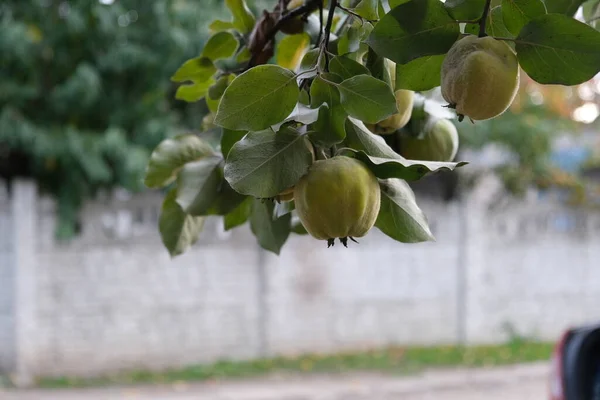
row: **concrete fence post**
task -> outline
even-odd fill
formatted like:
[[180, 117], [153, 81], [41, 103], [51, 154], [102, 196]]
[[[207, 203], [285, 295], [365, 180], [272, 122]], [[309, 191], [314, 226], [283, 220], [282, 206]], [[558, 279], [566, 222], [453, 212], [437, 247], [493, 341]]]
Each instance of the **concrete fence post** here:
[[15, 385], [22, 386], [29, 386], [33, 381], [34, 374], [31, 368], [35, 366], [36, 346], [36, 276], [37, 262], [36, 258], [37, 250], [36, 240], [37, 224], [37, 189], [34, 182], [19, 180], [13, 183], [10, 199], [10, 208], [13, 224], [12, 222], [13, 284], [14, 339], [15, 352], [13, 377]]

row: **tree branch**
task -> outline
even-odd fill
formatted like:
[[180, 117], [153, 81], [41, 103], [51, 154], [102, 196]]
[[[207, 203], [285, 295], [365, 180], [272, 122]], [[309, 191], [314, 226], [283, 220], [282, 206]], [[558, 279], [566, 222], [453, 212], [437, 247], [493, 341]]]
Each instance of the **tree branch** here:
[[280, 15], [277, 21], [273, 27], [269, 29], [260, 42], [257, 44], [256, 49], [253, 53], [245, 69], [243, 70], [247, 70], [255, 66], [263, 50], [274, 40], [275, 36], [281, 29], [284, 24], [296, 18], [310, 14], [318, 8], [322, 1], [323, 0], [307, 0], [305, 4], [286, 13], [282, 13], [280, 9], [282, 3], [278, 3], [274, 12]]
[[487, 36], [486, 29], [487, 18], [490, 10], [491, 4], [491, 0], [486, 0], [486, 3], [484, 7], [483, 14], [479, 22], [480, 29], [479, 30], [479, 37], [483, 37]]

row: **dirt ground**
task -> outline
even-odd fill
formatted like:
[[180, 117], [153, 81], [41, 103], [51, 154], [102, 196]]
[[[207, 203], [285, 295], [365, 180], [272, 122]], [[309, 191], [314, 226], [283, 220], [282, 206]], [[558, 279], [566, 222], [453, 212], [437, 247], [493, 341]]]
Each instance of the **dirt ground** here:
[[548, 398], [547, 381], [548, 363], [531, 364], [489, 369], [463, 369], [430, 371], [414, 376], [406, 377], [371, 374], [352, 374], [340, 376], [285, 377], [254, 380], [201, 383], [178, 383], [167, 386], [144, 386], [140, 387], [57, 390], [28, 390], [12, 391], [0, 389], [0, 400], [265, 400], [462, 400], [543, 400]]

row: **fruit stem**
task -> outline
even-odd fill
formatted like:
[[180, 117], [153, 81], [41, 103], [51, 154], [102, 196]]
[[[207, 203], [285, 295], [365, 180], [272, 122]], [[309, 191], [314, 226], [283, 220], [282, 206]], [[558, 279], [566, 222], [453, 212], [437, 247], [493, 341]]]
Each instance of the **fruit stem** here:
[[486, 29], [486, 25], [487, 19], [491, 5], [491, 0], [486, 0], [486, 4], [485, 4], [482, 16], [479, 21], [479, 27], [480, 25], [479, 33], [478, 37], [483, 37], [487, 36]]

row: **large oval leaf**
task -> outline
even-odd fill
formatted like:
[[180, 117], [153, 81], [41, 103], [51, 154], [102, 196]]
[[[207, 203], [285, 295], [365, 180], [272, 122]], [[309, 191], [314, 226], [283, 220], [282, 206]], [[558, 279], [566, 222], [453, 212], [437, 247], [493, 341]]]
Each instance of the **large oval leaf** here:
[[403, 89], [417, 91], [425, 91], [440, 86], [441, 78], [441, 66], [446, 55], [436, 55], [423, 57], [416, 59], [406, 64], [396, 66], [395, 89]]
[[565, 15], [559, 14], [547, 14], [533, 20], [523, 27], [516, 40], [516, 48], [520, 64], [530, 77], [539, 83], [551, 84], [576, 85], [588, 81], [600, 71], [600, 32], [587, 25]]
[[219, 105], [215, 120], [216, 124], [228, 129], [235, 130], [259, 131], [282, 121], [291, 113], [295, 106], [299, 95], [299, 89], [297, 85], [294, 72], [275, 65], [262, 65], [253, 68], [236, 77], [225, 91]]
[[184, 212], [194, 215], [205, 215], [210, 208], [217, 197], [221, 180], [221, 171], [218, 165], [223, 161], [221, 157], [214, 156], [210, 157], [205, 157], [198, 161], [187, 163], [179, 173], [177, 183], [177, 202], [181, 207]]
[[420, 57], [443, 54], [447, 53], [460, 34], [459, 24], [452, 18], [439, 0], [424, 0], [416, 1], [412, 0], [394, 8], [379, 21], [370, 35], [367, 42], [378, 54], [400, 64], [404, 64]]
[[368, 75], [357, 75], [342, 82], [338, 87], [341, 97], [341, 103], [348, 114], [368, 123], [376, 123], [384, 119], [393, 114], [398, 112], [397, 106], [394, 94], [390, 86], [380, 80]]
[[546, 14], [546, 8], [542, 0], [503, 0], [501, 8], [503, 17], [504, 24], [509, 31], [514, 35], [517, 35], [523, 27], [531, 20], [542, 15]]
[[379, 229], [388, 236], [400, 242], [407, 243], [415, 243], [435, 240], [430, 230], [426, 216], [418, 206], [413, 192], [409, 185], [404, 181], [399, 179], [387, 179], [380, 180], [381, 196], [381, 203], [380, 210], [375, 225]]
[[203, 49], [202, 55], [207, 58], [213, 61], [224, 58], [228, 58], [234, 55], [239, 43], [232, 33], [225, 31], [221, 31], [210, 37]]
[[345, 143], [352, 149], [345, 150], [368, 165], [378, 178], [382, 179], [391, 178], [398, 178], [411, 181], [419, 179], [429, 173], [442, 169], [454, 170], [453, 169], [467, 164], [468, 163], [433, 162], [417, 160], [408, 160], [396, 153], [381, 137], [370, 132], [361, 121], [349, 117], [346, 124], [346, 138]]
[[291, 214], [286, 214], [276, 219], [273, 218], [274, 208], [274, 203], [271, 201], [262, 201], [255, 198], [252, 208], [252, 213], [250, 217], [250, 223], [251, 229], [258, 241], [261, 247], [278, 255], [281, 249], [285, 243], [291, 231]]
[[178, 172], [186, 163], [197, 160], [203, 157], [214, 154], [212, 148], [206, 143], [198, 137], [194, 135], [181, 135], [171, 139], [166, 139], [159, 144], [152, 153], [146, 170], [146, 174], [144, 184], [150, 188], [159, 188], [165, 186], [174, 181]]
[[363, 65], [347, 57], [343, 56], [336, 56], [331, 59], [329, 67], [331, 73], [334, 73], [338, 75], [343, 79], [348, 79], [354, 76], [359, 75], [366, 74], [370, 74], [369, 70]]
[[460, 162], [456, 163], [450, 162], [436, 162], [416, 160], [409, 160], [402, 157], [386, 158], [371, 156], [362, 151], [346, 150], [351, 153], [354, 153], [354, 157], [366, 164], [377, 177], [381, 179], [394, 178], [398, 178], [410, 181], [415, 181], [432, 172], [440, 170], [452, 170], [467, 164], [466, 162]]
[[447, 0], [444, 4], [449, 13], [453, 18], [457, 20], [470, 21], [474, 21], [480, 19], [483, 13], [484, 7], [486, 3], [486, 0]]
[[580, 6], [586, 1], [584, 0], [546, 0], [546, 6], [548, 13], [559, 13], [564, 14], [569, 16], [573, 16], [577, 11]]
[[270, 129], [257, 132], [251, 132], [233, 146], [228, 156], [224, 170], [225, 178], [237, 192], [259, 198], [271, 198], [292, 186], [307, 172], [312, 162], [312, 154], [307, 146], [306, 138], [294, 129], [285, 127], [277, 133]]
[[[495, 6], [489, 13], [487, 18], [486, 29], [487, 34], [494, 37], [511, 38], [515, 36], [507, 29], [504, 23], [504, 19], [502, 13], [502, 6]], [[465, 27], [465, 33], [470, 33], [476, 35], [478, 35], [480, 27], [479, 24], [467, 24]], [[514, 43], [508, 42], [513, 47], [514, 49]]]
[[163, 244], [167, 249], [172, 257], [176, 256], [183, 253], [197, 241], [204, 225], [204, 217], [196, 217], [189, 215], [184, 212], [176, 201], [177, 194], [176, 189], [172, 189], [164, 198], [159, 219], [159, 230]]

